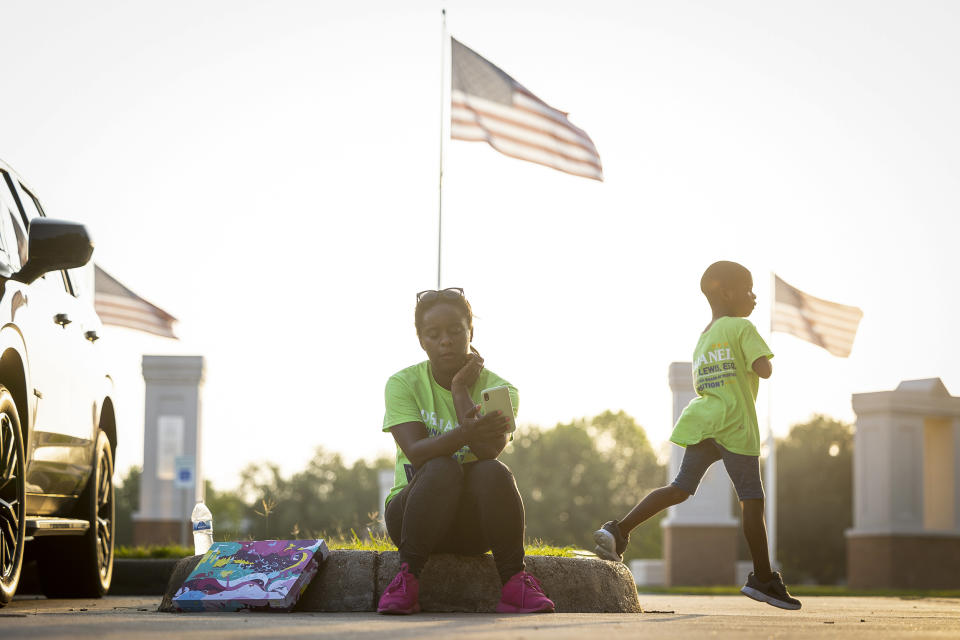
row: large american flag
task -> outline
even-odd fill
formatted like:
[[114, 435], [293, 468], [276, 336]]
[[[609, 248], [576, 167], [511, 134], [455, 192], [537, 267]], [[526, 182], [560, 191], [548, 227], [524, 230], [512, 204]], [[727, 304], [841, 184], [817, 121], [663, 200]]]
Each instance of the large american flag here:
[[451, 38], [452, 81], [451, 86], [451, 138], [470, 141], [484, 141], [505, 155], [540, 164], [575, 175], [603, 181], [601, 162], [596, 148], [588, 135], [569, 121], [566, 114], [548, 105], [500, 69], [455, 39]]
[[146, 301], [95, 264], [95, 294], [94, 299], [96, 311], [102, 323], [134, 329], [170, 338], [177, 338], [173, 330], [173, 324], [177, 319], [162, 309]]
[[832, 354], [841, 357], [848, 357], [851, 351], [858, 326], [863, 314], [859, 308], [828, 301], [812, 296], [788, 284], [775, 275], [773, 308], [771, 316], [771, 331], [785, 332], [822, 347]]

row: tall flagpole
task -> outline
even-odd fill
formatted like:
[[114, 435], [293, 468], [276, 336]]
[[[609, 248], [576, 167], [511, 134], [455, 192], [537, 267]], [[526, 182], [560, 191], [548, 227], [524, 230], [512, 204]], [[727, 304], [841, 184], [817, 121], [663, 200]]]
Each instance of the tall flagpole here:
[[[772, 411], [773, 399], [772, 376], [767, 385], [767, 455], [765, 467], [768, 493], [765, 503], [765, 515], [771, 568], [776, 571], [777, 563], [777, 554], [776, 535], [777, 531], [776, 464], [776, 444], [772, 427]], [[769, 307], [770, 325], [770, 340], [772, 344], [773, 328], [773, 317], [775, 301], [775, 275], [771, 270], [770, 281], [770, 303]]]
[[441, 77], [440, 139], [439, 181], [438, 212], [438, 241], [437, 264], [437, 290], [441, 289], [442, 232], [442, 205], [445, 137], [444, 133], [445, 125], [444, 115], [449, 101], [446, 94], [446, 84], [447, 80], [446, 65], [447, 56], [446, 54], [449, 38], [447, 33], [445, 9], [442, 9], [441, 50]]

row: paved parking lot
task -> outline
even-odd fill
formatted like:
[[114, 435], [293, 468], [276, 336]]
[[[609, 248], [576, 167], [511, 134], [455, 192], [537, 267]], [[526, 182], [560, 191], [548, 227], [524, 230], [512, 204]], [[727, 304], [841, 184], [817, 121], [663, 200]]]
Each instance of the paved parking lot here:
[[516, 639], [576, 639], [594, 637], [641, 638], [810, 638], [923, 638], [960, 638], [960, 599], [930, 599], [808, 597], [801, 612], [786, 612], [737, 596], [640, 595], [645, 614], [562, 614], [527, 616], [508, 616], [492, 614], [422, 614], [403, 618], [379, 616], [371, 613], [304, 613], [282, 614], [238, 613], [200, 614], [157, 614], [159, 598], [110, 597], [99, 600], [50, 600], [29, 596], [18, 597], [10, 606], [0, 610], [0, 636], [7, 638], [107, 639], [114, 638], [200, 639], [225, 638], [335, 638], [380, 640], [405, 638]]

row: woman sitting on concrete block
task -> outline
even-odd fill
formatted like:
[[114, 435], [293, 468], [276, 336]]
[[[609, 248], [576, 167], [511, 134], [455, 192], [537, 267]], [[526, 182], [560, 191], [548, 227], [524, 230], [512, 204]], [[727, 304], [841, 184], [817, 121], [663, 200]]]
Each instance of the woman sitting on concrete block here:
[[385, 518], [388, 533], [400, 551], [401, 570], [380, 597], [378, 613], [405, 614], [419, 612], [419, 576], [431, 553], [475, 555], [491, 550], [503, 586], [498, 613], [552, 612], [555, 604], [545, 596], [538, 580], [524, 570], [524, 509], [512, 472], [497, 459], [508, 441], [513, 420], [497, 411], [482, 415], [478, 403], [483, 390], [499, 386], [508, 386], [515, 414], [519, 396], [513, 386], [484, 367], [483, 360], [471, 344], [473, 338], [472, 309], [460, 288], [423, 291], [417, 294], [415, 325], [419, 341], [429, 359], [392, 375], [386, 384], [384, 430], [392, 433], [397, 445], [395, 485], [386, 499]]

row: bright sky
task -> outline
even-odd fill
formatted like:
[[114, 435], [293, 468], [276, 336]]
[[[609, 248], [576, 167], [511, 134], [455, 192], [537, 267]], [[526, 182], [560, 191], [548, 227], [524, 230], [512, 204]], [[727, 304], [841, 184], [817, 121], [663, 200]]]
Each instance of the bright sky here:
[[290, 473], [301, 470], [317, 444], [359, 458], [392, 451], [392, 439], [381, 431], [383, 385], [390, 374], [423, 358], [413, 328], [414, 293], [435, 286], [441, 62], [440, 8], [447, 6], [449, 33], [507, 72], [590, 134], [603, 159], [606, 181], [601, 184], [502, 156], [484, 144], [450, 141], [445, 156], [443, 286], [464, 286], [477, 314], [475, 340], [489, 367], [521, 389], [520, 422], [546, 426], [613, 408], [635, 415], [657, 445], [671, 432], [668, 363], [688, 359], [710, 312], [697, 287], [704, 267], [718, 259], [735, 259], [753, 270], [759, 304], [752, 320], [769, 336], [770, 271], [810, 294], [863, 308], [865, 315], [850, 359], [840, 359], [786, 334], [773, 334], [774, 377], [761, 388], [760, 415], [772, 388], [774, 429], [779, 434], [818, 411], [851, 421], [850, 393], [891, 389], [902, 379], [938, 376], [960, 396], [956, 243], [960, 233], [960, 5], [953, 2], [872, 1], [456, 2], [371, 0], [367, 2], [20, 2], [3, 3], [0, 54], [4, 70], [0, 153], [34, 188], [51, 216], [86, 222], [97, 242], [95, 261], [136, 291], [180, 318], [180, 343], [115, 330], [102, 342], [113, 358], [122, 423], [118, 470], [143, 460], [141, 353], [203, 354], [208, 361], [203, 414], [205, 471], [221, 489], [234, 485], [245, 462], [271, 459]]

